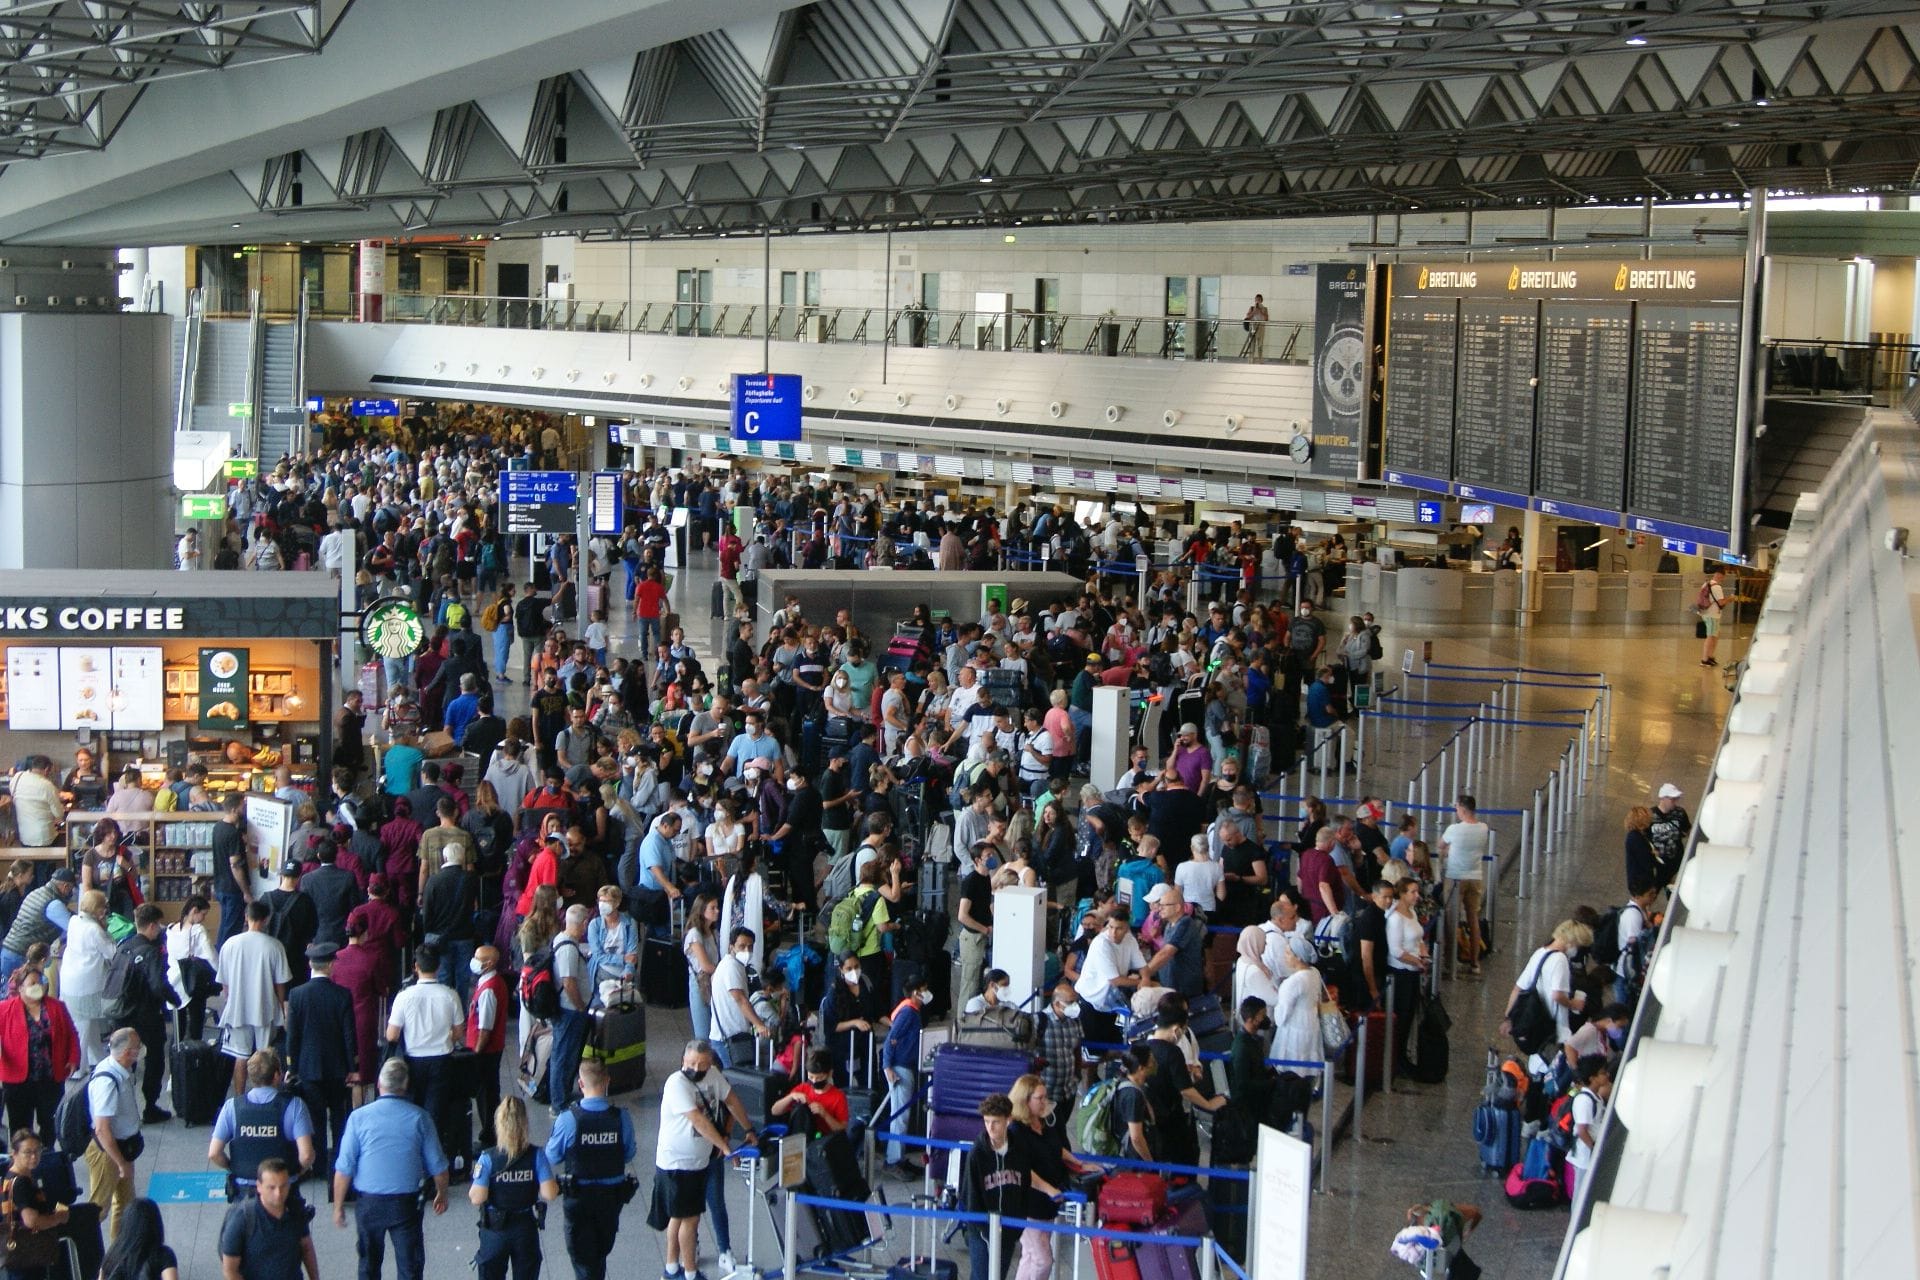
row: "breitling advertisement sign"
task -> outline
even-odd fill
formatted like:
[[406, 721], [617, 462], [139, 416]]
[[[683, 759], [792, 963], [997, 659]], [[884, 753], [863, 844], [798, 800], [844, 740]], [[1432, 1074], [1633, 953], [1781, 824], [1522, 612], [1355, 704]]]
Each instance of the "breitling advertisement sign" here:
[[1360, 471], [1367, 404], [1367, 349], [1365, 331], [1369, 272], [1360, 264], [1319, 264], [1315, 292], [1315, 373], [1310, 472], [1315, 475], [1356, 478]]

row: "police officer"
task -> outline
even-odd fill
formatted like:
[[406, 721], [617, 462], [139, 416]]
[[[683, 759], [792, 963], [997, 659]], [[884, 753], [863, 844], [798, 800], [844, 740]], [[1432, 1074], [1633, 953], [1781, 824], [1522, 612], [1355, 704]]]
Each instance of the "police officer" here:
[[510, 1095], [498, 1105], [490, 1119], [500, 1144], [480, 1154], [467, 1198], [480, 1209], [479, 1226], [480, 1243], [474, 1259], [480, 1280], [504, 1280], [511, 1261], [514, 1280], [537, 1280], [542, 1260], [540, 1237], [545, 1218], [545, 1204], [560, 1196], [559, 1186], [545, 1151], [529, 1140], [526, 1107], [520, 1098]]
[[246, 1061], [246, 1093], [226, 1100], [216, 1120], [208, 1148], [208, 1161], [216, 1167], [228, 1169], [227, 1190], [229, 1203], [243, 1199], [254, 1191], [259, 1165], [269, 1158], [282, 1160], [295, 1171], [294, 1182], [313, 1165], [315, 1149], [311, 1116], [303, 1100], [283, 1088], [282, 1061], [271, 1049], [255, 1051]]
[[604, 1064], [586, 1059], [578, 1066], [577, 1083], [583, 1097], [556, 1118], [545, 1151], [550, 1165], [566, 1170], [563, 1204], [566, 1241], [576, 1280], [606, 1280], [606, 1261], [617, 1238], [620, 1213], [637, 1188], [637, 1181], [627, 1175], [627, 1167], [638, 1151], [629, 1113], [607, 1101], [608, 1077]]
[[448, 1163], [432, 1122], [425, 1110], [408, 1101], [409, 1075], [404, 1059], [388, 1060], [378, 1076], [379, 1098], [351, 1112], [333, 1172], [334, 1225], [345, 1228], [345, 1202], [349, 1187], [357, 1194], [356, 1219], [360, 1280], [379, 1280], [388, 1234], [393, 1237], [399, 1280], [422, 1280], [424, 1268], [422, 1209], [424, 1186], [431, 1178], [433, 1212], [443, 1214], [447, 1207]]
[[298, 1083], [296, 1088], [316, 1124], [315, 1141], [324, 1174], [327, 1152], [337, 1151], [344, 1133], [351, 1097], [346, 1077], [355, 1070], [356, 1042], [352, 994], [331, 979], [332, 964], [339, 948], [331, 942], [315, 942], [305, 952], [313, 977], [288, 993], [286, 1026], [287, 1066]]

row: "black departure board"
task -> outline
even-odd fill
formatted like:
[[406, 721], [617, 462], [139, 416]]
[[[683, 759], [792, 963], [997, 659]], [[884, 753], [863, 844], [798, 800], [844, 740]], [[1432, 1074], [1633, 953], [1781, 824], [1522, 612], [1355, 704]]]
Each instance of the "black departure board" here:
[[1737, 306], [1677, 306], [1642, 304], [1637, 314], [1628, 479], [1627, 506], [1633, 514], [1718, 531], [1729, 531], [1733, 491], [1740, 351], [1740, 312]]
[[1541, 334], [1535, 494], [1619, 512], [1625, 509], [1632, 318], [1631, 306], [1551, 301], [1544, 305]]
[[1458, 301], [1452, 298], [1411, 296], [1394, 298], [1389, 308], [1384, 406], [1385, 468], [1443, 480], [1451, 477]]
[[1467, 301], [1461, 305], [1453, 454], [1455, 479], [1516, 494], [1531, 493], [1532, 478], [1535, 368], [1538, 306], [1533, 302]]

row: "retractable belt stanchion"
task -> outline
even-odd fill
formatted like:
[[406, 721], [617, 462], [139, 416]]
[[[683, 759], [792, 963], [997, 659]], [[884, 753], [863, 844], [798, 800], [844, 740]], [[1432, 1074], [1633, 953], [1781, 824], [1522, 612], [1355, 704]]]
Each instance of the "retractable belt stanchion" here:
[[[1516, 897], [1523, 900], [1529, 896], [1531, 835], [1532, 810], [1522, 811], [1521, 820], [1521, 830], [1519, 838], [1520, 874]], [[1538, 793], [1537, 788], [1535, 794], [1537, 804]]]
[[1383, 1082], [1383, 1092], [1389, 1094], [1393, 1092], [1395, 1057], [1393, 1052], [1396, 1012], [1395, 991], [1397, 974], [1389, 961], [1385, 989], [1385, 1057], [1382, 1064]]
[[1497, 846], [1497, 835], [1490, 825], [1488, 831], [1488, 852], [1482, 856], [1482, 898], [1486, 905], [1487, 918], [1490, 928], [1498, 925], [1496, 888], [1498, 877], [1498, 867], [1495, 853]]

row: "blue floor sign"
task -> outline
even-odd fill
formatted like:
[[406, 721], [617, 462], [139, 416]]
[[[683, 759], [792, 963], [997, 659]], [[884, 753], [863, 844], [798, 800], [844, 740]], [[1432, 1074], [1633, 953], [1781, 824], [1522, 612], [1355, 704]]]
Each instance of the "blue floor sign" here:
[[147, 1196], [162, 1205], [188, 1203], [226, 1203], [225, 1172], [215, 1171], [196, 1171], [192, 1172], [155, 1172], [150, 1177]]

